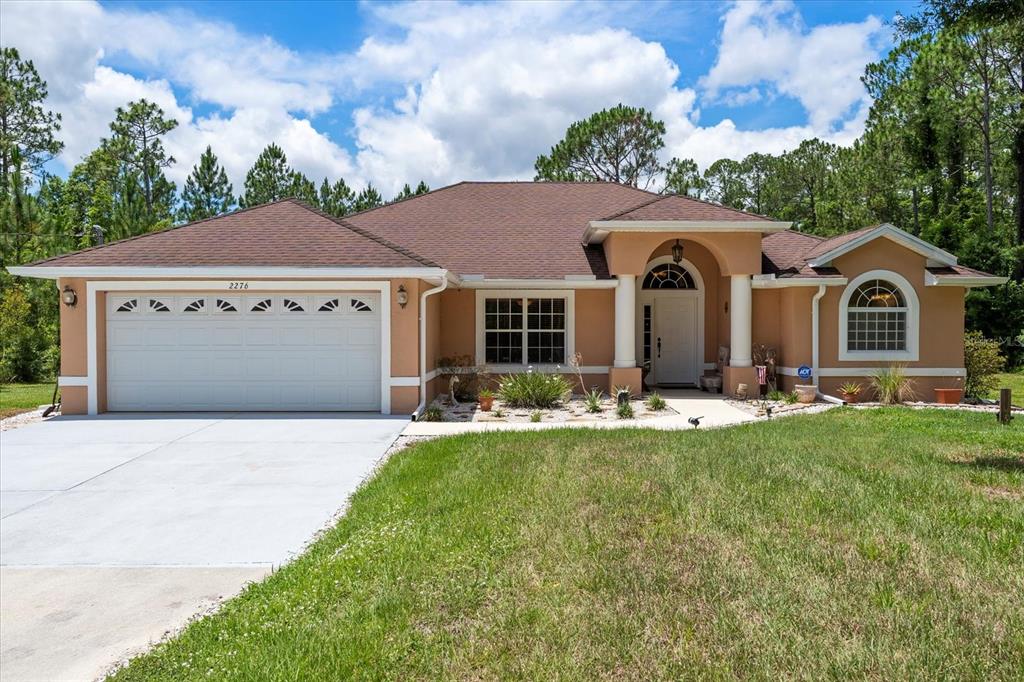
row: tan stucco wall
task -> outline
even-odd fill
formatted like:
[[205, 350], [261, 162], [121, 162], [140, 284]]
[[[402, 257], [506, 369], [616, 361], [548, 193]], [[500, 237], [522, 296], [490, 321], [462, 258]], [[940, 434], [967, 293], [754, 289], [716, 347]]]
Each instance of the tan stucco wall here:
[[752, 344], [761, 344], [778, 349], [781, 345], [781, 334], [782, 336], [780, 313], [780, 290], [764, 289], [757, 289], [752, 292]]
[[53, 294], [59, 297], [62, 290], [68, 285], [77, 293], [78, 301], [74, 308], [60, 304], [60, 376], [79, 376], [83, 377], [87, 375], [87, 334], [86, 330], [88, 302], [86, 298], [86, 289], [85, 280], [68, 278], [58, 280], [58, 291]]
[[[391, 376], [396, 377], [412, 377], [419, 376], [419, 347], [418, 343], [419, 329], [420, 279], [396, 279], [391, 281]], [[408, 296], [408, 303], [404, 309], [398, 305], [396, 297], [399, 286], [404, 286]]]
[[681, 231], [677, 233], [629, 233], [617, 232], [608, 235], [603, 244], [610, 273], [614, 275], [625, 274], [639, 275], [643, 273], [652, 253], [666, 241], [685, 240], [703, 245], [714, 255], [722, 274], [759, 274], [761, 270], [761, 235], [757, 233], [697, 233]]
[[779, 366], [798, 368], [802, 365], [812, 366], [812, 298], [818, 291], [817, 287], [796, 287], [779, 290], [779, 315], [780, 321]]
[[475, 294], [473, 290], [465, 289], [448, 289], [440, 294], [440, 345], [436, 353], [436, 357], [450, 357], [467, 356], [472, 359], [475, 354]]
[[[834, 265], [850, 280], [866, 271], [878, 269], [891, 270], [903, 276], [913, 285], [920, 303], [919, 361], [904, 363], [910, 367], [963, 368], [964, 289], [960, 287], [925, 287], [925, 258], [887, 239], [876, 240], [837, 259]], [[840, 367], [879, 366], [879, 361], [838, 361], [839, 341], [839, 303], [844, 287], [830, 287], [821, 301], [820, 362], [821, 367]]]
[[415, 410], [419, 402], [419, 388], [414, 386], [403, 386], [399, 387], [391, 387], [391, 414], [412, 414]]
[[575, 351], [581, 354], [582, 364], [592, 366], [598, 365], [603, 366], [611, 365], [614, 360], [614, 289], [599, 289], [597, 290], [577, 290], [575, 294]]

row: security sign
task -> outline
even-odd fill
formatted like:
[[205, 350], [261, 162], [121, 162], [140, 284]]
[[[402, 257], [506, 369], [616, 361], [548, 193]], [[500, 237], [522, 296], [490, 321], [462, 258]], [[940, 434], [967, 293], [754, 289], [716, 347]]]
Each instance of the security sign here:
[[798, 370], [798, 377], [803, 380], [807, 380], [811, 378], [812, 374], [811, 368], [805, 365], [801, 365]]

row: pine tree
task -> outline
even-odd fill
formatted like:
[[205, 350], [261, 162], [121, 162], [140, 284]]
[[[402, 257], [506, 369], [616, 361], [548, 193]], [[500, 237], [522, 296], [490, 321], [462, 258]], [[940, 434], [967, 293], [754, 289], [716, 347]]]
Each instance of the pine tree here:
[[292, 181], [292, 172], [287, 163], [287, 159], [283, 150], [272, 142], [260, 154], [246, 176], [243, 195], [239, 199], [239, 206], [245, 208], [282, 199], [288, 196], [288, 191]]
[[0, 48], [0, 197], [5, 196], [10, 187], [10, 177], [13, 172], [15, 151], [19, 155], [21, 163], [28, 172], [36, 172], [48, 161], [61, 151], [63, 144], [54, 137], [60, 129], [60, 114], [45, 110], [42, 105], [47, 96], [47, 84], [40, 77], [31, 60], [22, 61], [16, 48]]
[[343, 179], [339, 179], [332, 186], [325, 177], [320, 188], [319, 204], [322, 211], [337, 217], [342, 217], [349, 212], [355, 199], [355, 194], [347, 185]]
[[115, 119], [110, 125], [113, 136], [105, 142], [118, 159], [128, 170], [137, 174], [142, 186], [148, 224], [152, 226], [161, 221], [167, 221], [171, 218], [175, 187], [163, 176], [163, 169], [172, 165], [176, 160], [165, 153], [161, 138], [179, 125], [175, 119], [165, 119], [163, 110], [157, 105], [144, 99], [128, 103], [127, 108], [117, 107]]
[[208, 145], [201, 157], [198, 165], [194, 166], [185, 183], [181, 196], [181, 207], [178, 213], [179, 219], [185, 222], [190, 222], [223, 214], [230, 211], [235, 201], [232, 193], [233, 187], [229, 181], [224, 168], [218, 164], [218, 159]]
[[356, 198], [353, 204], [353, 211], [357, 212], [381, 206], [384, 202], [379, 192], [371, 184], [367, 184], [366, 188], [363, 189]]

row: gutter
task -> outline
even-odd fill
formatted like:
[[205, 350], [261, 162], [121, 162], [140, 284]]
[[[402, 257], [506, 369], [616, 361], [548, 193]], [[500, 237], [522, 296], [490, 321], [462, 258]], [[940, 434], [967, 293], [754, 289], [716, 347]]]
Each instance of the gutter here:
[[420, 401], [411, 418], [415, 422], [425, 408], [427, 397], [426, 345], [426, 306], [427, 298], [440, 293], [447, 289], [449, 278], [448, 270], [443, 270], [440, 285], [423, 292], [420, 297], [419, 310], [419, 357], [420, 379]]
[[818, 388], [819, 376], [819, 314], [820, 300], [826, 292], [826, 284], [820, 284], [817, 291], [812, 300], [812, 374], [815, 384], [817, 397], [827, 399]]

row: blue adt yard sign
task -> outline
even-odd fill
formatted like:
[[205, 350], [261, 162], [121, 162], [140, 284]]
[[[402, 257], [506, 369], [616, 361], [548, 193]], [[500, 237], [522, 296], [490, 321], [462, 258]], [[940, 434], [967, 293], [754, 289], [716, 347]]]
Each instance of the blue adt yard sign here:
[[811, 368], [803, 364], [798, 370], [798, 377], [803, 380], [807, 380], [811, 378], [812, 374]]

